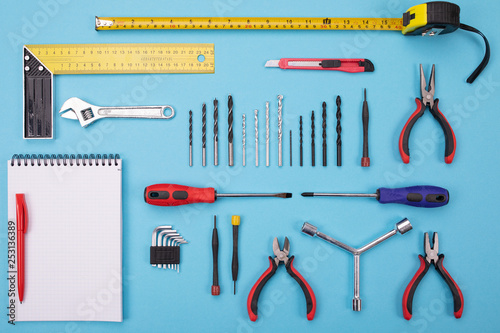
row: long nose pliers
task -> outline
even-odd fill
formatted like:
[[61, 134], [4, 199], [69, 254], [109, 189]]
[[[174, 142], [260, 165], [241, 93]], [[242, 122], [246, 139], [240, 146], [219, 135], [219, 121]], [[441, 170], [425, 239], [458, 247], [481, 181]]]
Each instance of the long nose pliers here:
[[258, 316], [257, 314], [258, 306], [258, 299], [264, 286], [275, 273], [280, 263], [284, 263], [287, 271], [292, 278], [298, 282], [306, 298], [307, 310], [307, 319], [311, 321], [314, 317], [316, 309], [316, 300], [315, 295], [311, 287], [298, 271], [293, 266], [294, 256], [289, 257], [290, 244], [288, 238], [285, 237], [284, 245], [282, 251], [277, 238], [274, 238], [273, 243], [273, 251], [276, 257], [269, 256], [270, 266], [257, 281], [250, 291], [247, 301], [247, 308], [249, 315], [251, 321], [256, 321]]
[[399, 149], [403, 162], [407, 164], [410, 160], [409, 143], [409, 139], [412, 128], [416, 122], [424, 113], [428, 105], [431, 113], [440, 125], [444, 133], [445, 139], [445, 162], [448, 164], [452, 163], [456, 149], [456, 140], [455, 135], [449, 123], [438, 107], [439, 99], [434, 99], [435, 87], [435, 65], [433, 65], [428, 88], [427, 90], [426, 81], [422, 65], [420, 65], [420, 74], [421, 98], [416, 98], [417, 109], [411, 116], [406, 123], [400, 135], [399, 142]]
[[420, 267], [406, 288], [403, 297], [403, 310], [404, 318], [408, 320], [412, 319], [412, 305], [414, 294], [420, 282], [427, 272], [431, 264], [433, 263], [436, 269], [443, 278], [452, 292], [454, 303], [454, 315], [457, 319], [462, 316], [464, 301], [463, 295], [459, 287], [448, 272], [443, 265], [444, 255], [439, 253], [438, 233], [436, 231], [433, 235], [433, 245], [432, 249], [429, 240], [429, 233], [424, 233], [424, 248], [426, 256], [425, 258], [421, 255], [419, 255], [420, 263]]

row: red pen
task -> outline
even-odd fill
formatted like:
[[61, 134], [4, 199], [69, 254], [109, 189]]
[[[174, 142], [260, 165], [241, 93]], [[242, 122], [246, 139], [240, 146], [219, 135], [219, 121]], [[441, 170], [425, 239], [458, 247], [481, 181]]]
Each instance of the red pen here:
[[23, 300], [24, 294], [25, 270], [25, 234], [26, 233], [28, 224], [28, 217], [26, 203], [24, 194], [16, 194], [16, 212], [17, 234], [17, 240], [18, 262], [18, 286], [19, 298], [21, 305]]

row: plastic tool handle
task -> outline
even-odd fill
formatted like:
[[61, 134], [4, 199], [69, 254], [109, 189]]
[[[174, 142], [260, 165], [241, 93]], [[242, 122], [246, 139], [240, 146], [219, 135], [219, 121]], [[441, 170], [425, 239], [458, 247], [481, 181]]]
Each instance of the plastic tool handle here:
[[455, 155], [456, 149], [456, 138], [454, 132], [451, 127], [449, 123], [445, 117], [441, 112], [438, 107], [439, 103], [439, 99], [435, 99], [433, 108], [430, 111], [433, 116], [439, 123], [444, 133], [445, 139], [445, 163], [450, 164], [453, 160]]
[[315, 295], [311, 287], [303, 277], [293, 266], [294, 255], [292, 256], [286, 265], [286, 269], [288, 273], [292, 276], [292, 278], [296, 280], [300, 286], [303, 292], [306, 299], [307, 311], [307, 320], [313, 320], [316, 310], [316, 300]]
[[[374, 67], [373, 63], [369, 60], [365, 59], [333, 59], [311, 58], [282, 58], [279, 62], [279, 67], [282, 69], [290, 69], [313, 70], [324, 70], [341, 71], [350, 73], [369, 72], [374, 72]], [[318, 66], [310, 66], [290, 65], [289, 62], [318, 62]]]
[[145, 190], [144, 196], [146, 203], [159, 206], [176, 206], [197, 203], [213, 203], [216, 198], [216, 192], [214, 188], [201, 188], [172, 184], [157, 184], [146, 187]]
[[399, 140], [399, 149], [401, 157], [404, 163], [408, 164], [410, 160], [409, 145], [409, 138], [413, 127], [416, 122], [424, 113], [426, 106], [421, 99], [417, 98], [416, 97], [415, 101], [417, 105], [417, 109], [410, 117], [403, 128]]
[[232, 264], [232, 280], [235, 281], [237, 280], [239, 266], [238, 257], [238, 225], [233, 225], [233, 243]]
[[420, 282], [427, 272], [430, 266], [430, 262], [429, 264], [422, 255], [419, 255], [420, 265], [418, 270], [406, 288], [403, 297], [403, 315], [406, 320], [410, 320], [412, 317], [412, 305], [414, 294]]
[[449, 191], [443, 188], [434, 186], [410, 186], [412, 187], [396, 188], [379, 188], [377, 191], [377, 199], [379, 202], [384, 204], [389, 203], [397, 203], [417, 207], [432, 208], [444, 206], [449, 203]]
[[436, 268], [447, 284], [451, 291], [453, 296], [454, 304], [454, 315], [456, 319], [461, 318], [463, 312], [464, 300], [463, 295], [460, 289], [456, 283], [448, 272], [443, 265], [444, 255], [440, 254], [437, 262], [436, 263]]
[[270, 266], [261, 276], [254, 285], [251, 290], [248, 297], [247, 302], [247, 308], [250, 320], [252, 321], [256, 321], [258, 317], [257, 311], [258, 309], [258, 300], [262, 289], [270, 278], [274, 275], [277, 269], [277, 265], [271, 256], [270, 258], [269, 256]]
[[363, 153], [361, 162], [361, 166], [364, 167], [369, 167], [370, 165], [369, 151], [368, 142], [368, 133], [369, 117], [369, 113], [368, 104], [366, 100], [366, 88], [364, 91], [364, 100], [362, 109], [362, 113], [363, 135]]
[[213, 263], [213, 284], [211, 288], [211, 294], [215, 296], [220, 295], [220, 287], [218, 281], [218, 249], [219, 247], [218, 232], [216, 227], [214, 223], [214, 226], [212, 236], [212, 241]]

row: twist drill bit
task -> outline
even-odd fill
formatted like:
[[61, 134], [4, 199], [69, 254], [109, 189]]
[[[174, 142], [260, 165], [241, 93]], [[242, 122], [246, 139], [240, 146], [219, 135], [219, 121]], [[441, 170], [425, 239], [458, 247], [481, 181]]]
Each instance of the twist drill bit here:
[[278, 165], [282, 167], [282, 102], [283, 98], [282, 94], [277, 96], [278, 100]]
[[191, 110], [189, 112], [189, 166], [192, 166], [192, 156], [193, 152], [192, 148], [193, 134], [193, 118], [192, 116], [193, 114]]
[[341, 130], [342, 132], [341, 123], [341, 100], [340, 96], [337, 96], [336, 102], [337, 108], [336, 116], [337, 120], [336, 133], [337, 131], [337, 138], [336, 142], [337, 146], [337, 166], [341, 166], [342, 164], [342, 151]]
[[314, 121], [315, 121], [314, 111], [312, 111], [311, 118], [311, 158], [312, 158], [311, 160], [312, 166], [315, 166], [315, 125]]
[[258, 160], [259, 154], [259, 145], [258, 127], [258, 110], [254, 110], [255, 116], [255, 165], [258, 166], [259, 164], [259, 158]]
[[205, 166], [206, 166], [206, 105], [207, 104], [203, 103], [202, 108], [202, 165]]
[[292, 156], [292, 132], [290, 129], [290, 166], [292, 166], [292, 159], [293, 161]]
[[214, 116], [213, 114], [214, 120], [214, 139], [213, 137], [214, 143], [214, 165], [218, 167], [218, 100], [214, 98], [213, 104], [214, 102]]
[[245, 166], [246, 162], [246, 129], [245, 118], [245, 114], [243, 114], [242, 117], [242, 165]]
[[327, 135], [326, 129], [327, 125], [326, 118], [327, 118], [326, 107], [326, 102], [323, 102], [322, 107], [323, 107], [322, 118], [322, 135], [323, 143], [322, 141], [323, 155], [323, 166], [327, 166], [327, 139], [326, 141]]
[[229, 95], [228, 98], [228, 156], [229, 166], [233, 166], [234, 165], [233, 144], [233, 100], [231, 95]]
[[266, 102], [266, 166], [269, 166], [270, 164], [270, 141], [269, 139], [270, 131], [269, 124], [270, 126], [269, 120], [270, 122], [269, 115], [269, 102]]
[[303, 123], [302, 116], [300, 116], [299, 121], [299, 148], [300, 162], [300, 166], [303, 166]]

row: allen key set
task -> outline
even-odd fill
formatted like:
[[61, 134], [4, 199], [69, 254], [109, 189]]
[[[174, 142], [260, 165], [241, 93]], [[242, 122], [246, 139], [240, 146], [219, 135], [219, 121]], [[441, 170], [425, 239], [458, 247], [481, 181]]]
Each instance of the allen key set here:
[[189, 243], [175, 230], [170, 226], [158, 226], [153, 230], [152, 237], [152, 241], [150, 249], [150, 264], [154, 267], [179, 271], [180, 257], [180, 245]]

